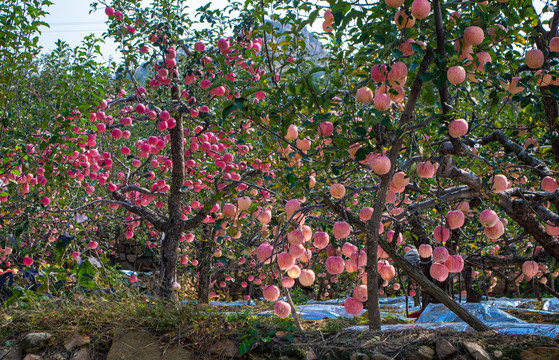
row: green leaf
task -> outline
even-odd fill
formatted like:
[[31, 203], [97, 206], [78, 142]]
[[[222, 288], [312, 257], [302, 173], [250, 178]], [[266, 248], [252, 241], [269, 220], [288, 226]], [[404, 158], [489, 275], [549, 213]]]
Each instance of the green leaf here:
[[319, 14], [319, 9], [315, 10], [309, 14], [308, 22], [312, 25], [318, 16]]
[[374, 35], [374, 40], [381, 45], [385, 45], [386, 42], [384, 37], [380, 35]]
[[224, 108], [222, 114], [222, 119], [224, 120], [233, 112], [239, 108], [236, 102]]
[[297, 177], [293, 173], [289, 173], [286, 177], [286, 180], [290, 185], [294, 186], [295, 185], [297, 181]]
[[418, 44], [416, 43], [412, 43], [411, 45], [414, 52], [420, 55], [423, 55], [423, 51], [422, 47]]
[[344, 15], [351, 10], [351, 6], [350, 4], [343, 1], [329, 0], [330, 6], [332, 13], [334, 16], [335, 24], [338, 25], [341, 23], [344, 18]]
[[426, 72], [420, 75], [420, 79], [425, 82], [426, 82], [432, 79], [433, 77], [434, 76], [430, 73]]
[[239, 351], [240, 355], [243, 355], [248, 353], [251, 349], [255, 341], [255, 339], [251, 337], [247, 337], [249, 338], [245, 338], [239, 347]]
[[90, 262], [87, 258], [78, 266], [78, 281], [79, 285], [90, 290], [97, 290], [98, 288], [94, 280], [94, 277], [96, 273], [96, 269]]
[[309, 71], [309, 75], [311, 75], [318, 72], [326, 72], [326, 69], [323, 67], [317, 66], [313, 68], [312, 68], [310, 72]]
[[59, 266], [61, 264], [63, 255], [66, 249], [70, 244], [71, 242], [75, 237], [64, 234], [59, 236], [57, 241], [55, 245], [56, 258], [56, 262]]
[[362, 161], [366, 159], [369, 152], [368, 152], [363, 148], [359, 148], [361, 149], [358, 149], [355, 155], [355, 160], [358, 161]]
[[259, 91], [266, 91], [265, 89], [256, 87], [253, 87], [248, 89], [244, 91], [243, 92], [243, 97], [247, 97], [254, 94]]

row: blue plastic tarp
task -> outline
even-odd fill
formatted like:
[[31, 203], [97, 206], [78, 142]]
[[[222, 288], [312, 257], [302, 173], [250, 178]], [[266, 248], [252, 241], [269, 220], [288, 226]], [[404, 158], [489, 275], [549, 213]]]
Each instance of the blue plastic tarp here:
[[[495, 307], [479, 303], [467, 303], [462, 305], [464, 308], [477, 318], [485, 323], [494, 322], [523, 323], [525, 322]], [[443, 322], [448, 323], [457, 322], [461, 322], [460, 318], [442, 304], [429, 304], [425, 309], [415, 323], [439, 323]]]

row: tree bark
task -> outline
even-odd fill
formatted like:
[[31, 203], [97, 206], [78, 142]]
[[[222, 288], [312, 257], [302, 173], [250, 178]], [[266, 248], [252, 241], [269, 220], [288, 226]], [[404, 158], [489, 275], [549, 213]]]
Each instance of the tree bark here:
[[367, 231], [367, 255], [368, 259], [373, 259], [372, 261], [368, 260], [366, 265], [367, 279], [367, 293], [368, 297], [367, 302], [367, 307], [369, 318], [369, 328], [372, 330], [381, 330], [381, 324], [379, 300], [379, 288], [378, 284], [379, 278], [377, 268], [377, 251], [378, 243], [377, 239], [378, 233], [378, 226], [376, 231], [371, 234], [371, 231]]
[[211, 262], [211, 254], [205, 253], [200, 257], [200, 261], [198, 267], [199, 276], [198, 277], [199, 281], [198, 286], [198, 293], [197, 295], [199, 304], [209, 304], [209, 298], [211, 278], [210, 276]]
[[[160, 273], [159, 296], [164, 299], [171, 299], [176, 296], [172, 289], [172, 285], [175, 280], [176, 270], [178, 244], [185, 224], [182, 219], [182, 208], [181, 204], [182, 198], [181, 187], [183, 186], [185, 174], [184, 167], [184, 139], [182, 118], [182, 114], [177, 111], [173, 111], [172, 113], [176, 121], [176, 126], [170, 130], [171, 158], [173, 165], [171, 175], [171, 179], [170, 190], [168, 200], [168, 221], [166, 225], [166, 230], [161, 245], [161, 262]], [[178, 88], [175, 84], [171, 89], [173, 101], [180, 101], [180, 93]]]
[[210, 287], [212, 279], [211, 272], [214, 247], [214, 242], [212, 241], [213, 233], [212, 228], [206, 224], [201, 230], [200, 240], [196, 242], [197, 256], [199, 260], [198, 271], [198, 287], [197, 291], [198, 301], [199, 304], [209, 304]]
[[464, 276], [464, 282], [466, 290], [466, 302], [471, 303], [480, 303], [482, 299], [482, 295], [473, 288], [473, 270], [471, 266], [466, 266], [463, 272]]
[[[420, 258], [420, 260], [419, 267], [421, 271], [428, 280], [432, 281], [432, 278], [430, 274], [430, 267], [432, 263], [432, 258], [431, 256], [428, 258]], [[431, 294], [426, 291], [422, 291], [421, 294], [422, 302], [421, 300], [422, 309], [425, 309], [430, 302], [431, 304]]]
[[559, 242], [556, 241], [555, 237], [547, 234], [544, 228], [536, 218], [532, 216], [534, 212], [530, 203], [524, 200], [512, 200], [506, 193], [499, 194], [499, 204], [508, 215], [540, 244], [548, 254], [559, 260]]

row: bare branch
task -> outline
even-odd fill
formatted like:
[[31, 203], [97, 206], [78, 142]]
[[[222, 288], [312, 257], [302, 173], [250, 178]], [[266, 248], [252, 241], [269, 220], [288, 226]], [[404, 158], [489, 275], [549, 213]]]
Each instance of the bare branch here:
[[531, 155], [520, 145], [516, 143], [511, 140], [505, 135], [503, 131], [499, 130], [482, 138], [479, 145], [486, 145], [492, 142], [500, 142], [502, 145], [506, 153], [513, 153], [517, 156], [519, 160], [532, 167], [535, 172], [541, 177], [548, 176], [553, 176], [553, 172], [548, 168], [546, 164], [535, 157]]
[[128, 185], [120, 189], [120, 191], [123, 194], [135, 191], [136, 192], [146, 195], [160, 197], [165, 197], [169, 196], [165, 193], [156, 191], [151, 191], [142, 187], [135, 185]]

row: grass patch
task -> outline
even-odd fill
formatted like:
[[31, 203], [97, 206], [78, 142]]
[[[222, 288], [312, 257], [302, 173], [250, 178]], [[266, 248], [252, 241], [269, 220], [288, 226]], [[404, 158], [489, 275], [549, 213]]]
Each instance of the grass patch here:
[[268, 341], [279, 333], [283, 336], [293, 333], [296, 329], [292, 319], [281, 319], [275, 316], [257, 316], [250, 313], [272, 309], [272, 303], [266, 303], [249, 309], [163, 302], [157, 299], [151, 299], [141, 295], [129, 293], [117, 299], [99, 295], [82, 295], [78, 293], [68, 298], [38, 298], [19, 303], [17, 307], [5, 308], [0, 316], [0, 347], [28, 332], [45, 331], [52, 333], [58, 339], [64, 339], [75, 331], [89, 335], [94, 346], [101, 351], [109, 347], [116, 329], [145, 329], [161, 338], [163, 342], [174, 343], [191, 346], [202, 347], [224, 337], [240, 339], [249, 335], [256, 341]]

